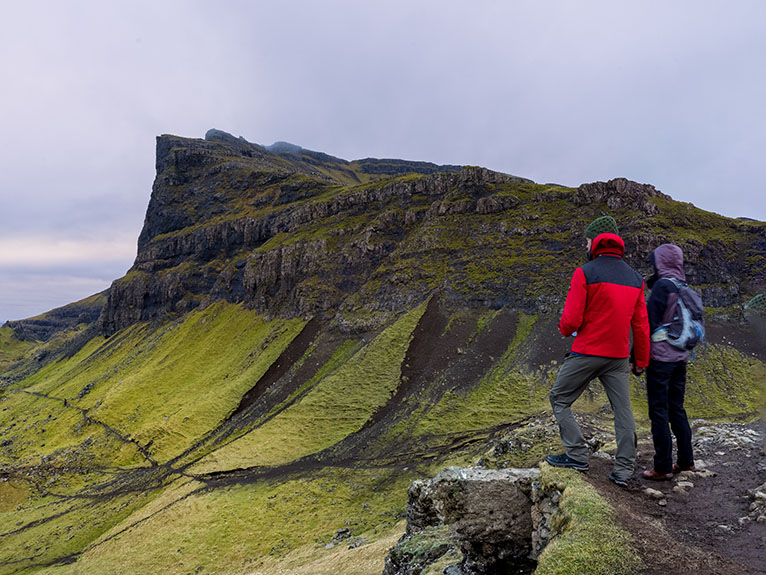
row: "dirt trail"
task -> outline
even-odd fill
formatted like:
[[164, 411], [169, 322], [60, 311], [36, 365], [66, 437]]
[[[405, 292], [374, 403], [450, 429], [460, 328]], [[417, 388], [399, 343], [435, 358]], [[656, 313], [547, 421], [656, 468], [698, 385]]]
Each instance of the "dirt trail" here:
[[78, 411], [82, 416], [86, 424], [94, 424], [102, 427], [111, 435], [115, 436], [120, 441], [126, 443], [133, 444], [136, 448], [152, 467], [159, 465], [150, 455], [146, 446], [141, 445], [138, 441], [123, 434], [118, 430], [105, 423], [94, 418], [89, 415], [87, 410], [71, 404], [65, 399], [52, 396], [47, 394], [25, 390], [11, 390], [10, 393], [21, 393], [61, 403], [65, 408]]
[[[642, 575], [665, 575], [672, 572], [691, 572], [697, 575], [766, 575], [766, 523], [758, 523], [754, 517], [748, 517], [751, 501], [748, 492], [766, 482], [766, 458], [757, 442], [748, 446], [729, 448], [713, 444], [696, 450], [695, 455], [715, 476], [690, 478], [694, 486], [685, 494], [672, 490], [677, 482], [652, 482], [640, 478], [641, 471], [652, 467], [653, 449], [649, 440], [640, 442], [635, 478], [627, 489], [618, 488], [607, 479], [612, 463], [603, 459], [591, 458], [591, 470], [585, 476], [612, 505], [623, 528], [633, 534], [635, 543], [646, 564]], [[668, 503], [664, 506], [644, 492], [647, 487], [663, 492]], [[755, 429], [757, 425], [753, 424], [742, 429]]]

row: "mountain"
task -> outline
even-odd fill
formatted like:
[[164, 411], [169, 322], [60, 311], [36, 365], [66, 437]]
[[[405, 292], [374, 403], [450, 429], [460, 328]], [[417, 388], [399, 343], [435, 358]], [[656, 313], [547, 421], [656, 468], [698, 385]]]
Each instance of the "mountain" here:
[[266, 315], [283, 317], [334, 316], [343, 322], [358, 323], [360, 313], [386, 321], [438, 289], [449, 305], [498, 309], [505, 306], [530, 312], [552, 311], [560, 308], [573, 263], [582, 259], [582, 228], [602, 213], [617, 213], [629, 251], [627, 259], [634, 266], [646, 272], [648, 252], [661, 243], [672, 240], [685, 248], [691, 282], [701, 289], [708, 307], [729, 307], [765, 284], [766, 233], [762, 223], [724, 218], [674, 201], [654, 188], [619, 179], [572, 189], [545, 185], [483, 169], [391, 160], [346, 161], [283, 143], [267, 149], [212, 129], [204, 141], [162, 136], [157, 141], [157, 176], [139, 243], [136, 262], [127, 275], [113, 284], [103, 319], [106, 336], [135, 323], [183, 313], [215, 301], [242, 302]]
[[[567, 188], [473, 167], [374, 159], [348, 161], [286, 143], [263, 147], [212, 129], [203, 140], [164, 135], [157, 138], [157, 172], [134, 266], [104, 294], [0, 329], [0, 573], [192, 573], [381, 573], [385, 554], [402, 532], [408, 484], [451, 465], [529, 466], [559, 443], [546, 398], [568, 343], [555, 329], [573, 268], [584, 260], [583, 230], [592, 219], [606, 213], [616, 216], [628, 248], [626, 259], [646, 275], [650, 250], [670, 240], [685, 249], [689, 282], [701, 291], [708, 310], [708, 343], [691, 366], [687, 407], [692, 417], [753, 419], [766, 369], [766, 348], [742, 315], [741, 305], [766, 286], [766, 223], [726, 218], [673, 200], [650, 185], [619, 179]], [[608, 438], [610, 423], [605, 393], [595, 383], [580, 408], [589, 414], [593, 433]], [[642, 432], [647, 430], [645, 393], [640, 379], [632, 379], [633, 404]]]

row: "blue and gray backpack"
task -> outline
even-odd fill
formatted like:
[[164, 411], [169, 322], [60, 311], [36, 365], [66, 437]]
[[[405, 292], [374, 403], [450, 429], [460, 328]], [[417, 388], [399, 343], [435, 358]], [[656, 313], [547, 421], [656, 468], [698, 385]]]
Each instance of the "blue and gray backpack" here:
[[681, 350], [690, 351], [705, 338], [704, 311], [700, 295], [689, 287], [687, 283], [673, 278], [668, 277], [660, 279], [666, 279], [672, 282], [678, 289], [678, 298], [676, 307], [671, 321], [660, 326], [652, 335], [652, 341], [666, 341], [673, 346]]

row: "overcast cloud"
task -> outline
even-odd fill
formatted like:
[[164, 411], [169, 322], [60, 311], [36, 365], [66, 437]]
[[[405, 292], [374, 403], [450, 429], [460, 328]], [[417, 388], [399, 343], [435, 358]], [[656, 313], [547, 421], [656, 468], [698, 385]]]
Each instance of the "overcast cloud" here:
[[766, 2], [760, 0], [657, 2], [571, 1], [308, 1], [134, 1], [1, 2], [4, 25], [0, 41], [0, 110], [0, 321], [30, 316], [101, 291], [131, 266], [154, 175], [154, 138], [162, 132], [200, 138], [212, 126], [264, 145], [281, 139], [345, 158], [390, 157], [482, 166], [543, 181], [570, 185], [622, 176], [651, 184], [676, 198], [725, 215], [766, 219], [762, 169], [766, 136], [766, 73]]

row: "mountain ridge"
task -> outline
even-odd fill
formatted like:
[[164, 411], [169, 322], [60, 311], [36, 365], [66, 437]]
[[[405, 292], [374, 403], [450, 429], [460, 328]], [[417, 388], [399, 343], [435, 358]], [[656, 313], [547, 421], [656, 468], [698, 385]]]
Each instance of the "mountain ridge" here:
[[[720, 216], [674, 201], [651, 186], [619, 178], [570, 188], [528, 180], [481, 168], [381, 159], [345, 160], [282, 142], [265, 147], [212, 128], [203, 140], [164, 135], [157, 138], [156, 176], [134, 264], [126, 275], [112, 283], [99, 323], [107, 335], [138, 321], [161, 318], [166, 313], [181, 314], [219, 300], [245, 303], [265, 313], [295, 317], [368, 307], [367, 316], [379, 315], [383, 321], [440, 288], [455, 305], [511, 305], [527, 311], [546, 311], [562, 304], [560, 296], [566, 277], [553, 268], [549, 285], [539, 280], [543, 262], [579, 260], [579, 226], [589, 218], [608, 213], [617, 214], [627, 244], [626, 261], [646, 273], [649, 247], [668, 241], [680, 244], [687, 255], [689, 282], [698, 286], [708, 307], [727, 308], [766, 287], [766, 223]], [[541, 291], [508, 298], [520, 286], [491, 280], [526, 259], [527, 279], [534, 278]], [[499, 257], [473, 266], [463, 254], [485, 251]], [[421, 281], [405, 282], [402, 260], [410, 259]], [[29, 338], [30, 320], [9, 323], [20, 338]], [[398, 286], [393, 298], [379, 285], [394, 282]], [[507, 237], [514, 249], [500, 250], [497, 239]], [[466, 242], [459, 238], [464, 229], [473, 232]], [[338, 318], [349, 326], [359, 318]], [[476, 293], [491, 294], [477, 302]], [[336, 262], [324, 257], [331, 252]]]
[[[651, 186], [620, 179], [568, 188], [535, 184], [529, 180], [474, 167], [439, 166], [395, 160], [375, 160], [375, 175], [365, 172], [365, 166], [291, 145], [282, 154], [215, 130], [204, 141], [161, 135], [157, 148], [157, 173], [135, 263], [127, 275], [113, 284], [103, 318], [105, 334], [164, 313], [182, 313], [217, 300], [241, 301], [265, 313], [296, 317], [328, 313], [340, 309], [401, 312], [414, 301], [421, 301], [438, 286], [457, 305], [512, 305], [528, 311], [543, 311], [559, 304], [565, 277], [555, 265], [549, 282], [538, 281], [543, 262], [578, 260], [581, 225], [604, 212], [617, 214], [628, 245], [627, 261], [645, 271], [650, 246], [676, 240], [688, 254], [690, 282], [700, 285], [708, 305], [726, 308], [766, 284], [761, 264], [766, 260], [766, 225], [726, 218], [675, 202]], [[513, 285], [497, 280], [505, 268], [520, 272], [522, 260], [526, 260], [523, 281]], [[540, 291], [508, 297], [535, 276]], [[466, 254], [486, 251], [486, 260], [472, 263]], [[387, 293], [385, 284], [397, 284], [396, 293]], [[667, 233], [666, 226], [678, 230], [678, 238]]]
[[[408, 484], [449, 466], [534, 467], [546, 452], [561, 449], [546, 399], [569, 342], [555, 328], [573, 268], [584, 260], [583, 229], [596, 215], [615, 215], [628, 245], [627, 260], [645, 275], [649, 250], [666, 240], [680, 244], [686, 253], [688, 278], [708, 304], [708, 340], [690, 366], [686, 406], [691, 417], [752, 421], [757, 415], [766, 369], [766, 350], [743, 316], [741, 304], [765, 285], [766, 223], [728, 219], [673, 200], [653, 187], [620, 178], [571, 188], [546, 185], [476, 167], [433, 173], [399, 173], [397, 161], [382, 160], [386, 175], [366, 173], [363, 166], [291, 149], [283, 156], [229, 135], [213, 134], [214, 141], [163, 136], [158, 139], [157, 174], [134, 267], [87, 307], [91, 314], [102, 303], [97, 321], [77, 313], [77, 306], [12, 326], [31, 337], [22, 343], [7, 324], [0, 333], [0, 573], [70, 574], [128, 572], [337, 573], [380, 574], [386, 550], [402, 533]], [[612, 434], [608, 400], [595, 381], [577, 405], [594, 442], [608, 452]], [[640, 433], [649, 433], [644, 382], [631, 376], [630, 391]], [[579, 481], [557, 474], [556, 482], [576, 500]], [[557, 544], [548, 550], [549, 563], [603, 560], [555, 556]], [[595, 527], [585, 522], [574, 531], [583, 533]]]

